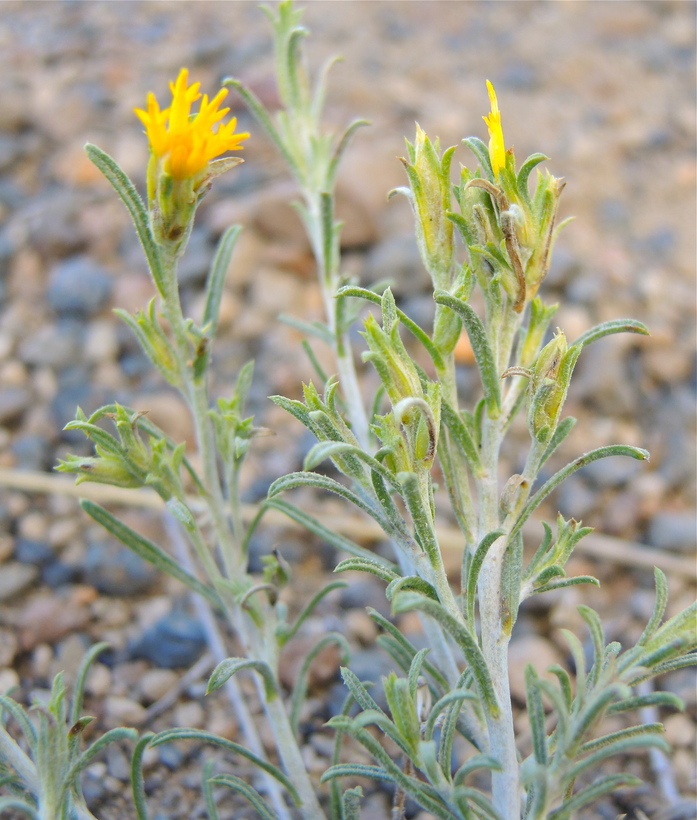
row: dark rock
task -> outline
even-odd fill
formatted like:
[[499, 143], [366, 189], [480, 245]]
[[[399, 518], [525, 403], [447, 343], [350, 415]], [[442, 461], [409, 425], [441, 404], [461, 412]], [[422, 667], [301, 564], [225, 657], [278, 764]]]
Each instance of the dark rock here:
[[109, 273], [87, 256], [81, 255], [69, 258], [55, 266], [50, 275], [47, 294], [49, 305], [57, 312], [61, 314], [93, 315], [103, 308], [109, 300], [113, 286], [113, 280]]
[[151, 627], [131, 646], [131, 655], [135, 658], [144, 658], [159, 667], [166, 668], [188, 667], [194, 663], [205, 649], [206, 643], [205, 634], [201, 625], [197, 619], [181, 610], [175, 609]]
[[622, 456], [612, 456], [607, 458], [598, 460], [583, 468], [580, 473], [590, 484], [600, 488], [620, 487], [630, 481], [636, 474], [642, 470], [642, 463], [634, 459]]
[[557, 504], [562, 515], [568, 519], [572, 517], [579, 520], [593, 510], [597, 502], [597, 496], [579, 476], [570, 476], [561, 486], [558, 492]]
[[31, 392], [24, 387], [20, 386], [9, 386], [0, 389], [0, 424], [5, 425], [16, 421], [22, 415], [29, 405], [31, 400]]
[[42, 568], [41, 575], [42, 582], [53, 589], [72, 583], [78, 580], [81, 574], [80, 569], [76, 566], [60, 560], [55, 560], [48, 563]]
[[377, 244], [368, 254], [362, 279], [368, 285], [374, 282], [388, 280], [392, 283], [395, 293], [402, 296], [415, 294], [424, 291], [428, 285], [428, 275], [423, 266], [413, 233], [388, 237]]
[[51, 462], [52, 451], [51, 444], [47, 437], [37, 434], [27, 433], [18, 435], [12, 442], [11, 448], [16, 460], [16, 465], [18, 469], [43, 471], [48, 468]]
[[376, 580], [374, 581], [372, 576], [366, 576], [358, 583], [352, 583], [342, 590], [339, 605], [342, 610], [358, 608], [372, 607], [386, 617], [390, 615], [390, 606], [385, 597], [384, 585]]
[[158, 747], [160, 761], [169, 769], [173, 771], [179, 768], [185, 758], [185, 754], [176, 745], [169, 743], [164, 743]]
[[64, 318], [55, 323], [44, 325], [39, 331], [26, 339], [20, 347], [20, 355], [26, 363], [37, 366], [47, 366], [57, 369], [65, 368], [76, 363], [81, 357], [84, 334], [84, 328], [81, 323], [72, 318]]
[[19, 537], [15, 543], [14, 557], [18, 561], [25, 564], [42, 565], [48, 563], [53, 557], [53, 552], [49, 544], [41, 541]]
[[187, 245], [186, 251], [179, 262], [178, 273], [178, 279], [181, 286], [201, 284], [206, 279], [213, 254], [213, 250], [208, 240], [207, 234], [204, 230], [195, 228], [192, 232]]
[[649, 525], [647, 539], [650, 545], [659, 549], [673, 550], [693, 554], [697, 540], [697, 522], [695, 512], [685, 512], [659, 512], [652, 519]]
[[85, 580], [101, 592], [110, 595], [125, 596], [143, 593], [151, 587], [157, 578], [157, 571], [149, 564], [125, 546], [110, 541], [98, 541], [89, 544], [84, 560]]

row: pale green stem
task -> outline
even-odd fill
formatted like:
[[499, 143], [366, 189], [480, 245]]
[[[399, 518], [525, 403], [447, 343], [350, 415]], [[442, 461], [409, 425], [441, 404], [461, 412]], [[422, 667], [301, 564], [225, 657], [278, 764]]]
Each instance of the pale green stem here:
[[[462, 524], [466, 540], [465, 549], [469, 550], [476, 547], [474, 523], [476, 519], [466, 463], [457, 448], [451, 444], [449, 434], [446, 430], [448, 452], [450, 456], [450, 464], [445, 460], [441, 460], [441, 466], [448, 480], [451, 484], [455, 492], [459, 492], [459, 501], [462, 512]], [[444, 392], [444, 397], [455, 411], [459, 413], [459, 401], [456, 382], [454, 356], [451, 354], [445, 358], [445, 368], [437, 373]]]
[[198, 448], [203, 468], [203, 483], [206, 490], [206, 499], [211, 515], [216, 537], [228, 577], [234, 577], [242, 570], [243, 558], [234, 537], [228, 520], [226, 506], [221, 487], [214, 430], [209, 414], [209, 399], [206, 384], [194, 381], [189, 359], [192, 354], [191, 347], [187, 334], [177, 286], [177, 258], [169, 258], [164, 261], [168, 268], [168, 281], [170, 285], [164, 301], [165, 314], [170, 324], [175, 341], [180, 374], [184, 382], [184, 388], [193, 418]]
[[317, 192], [305, 190], [304, 195], [308, 213], [310, 217], [309, 236], [318, 269], [318, 277], [322, 293], [327, 323], [335, 341], [334, 349], [341, 388], [352, 430], [360, 446], [369, 452], [370, 443], [369, 424], [358, 382], [353, 354], [348, 333], [337, 329], [335, 300], [339, 276], [339, 271], [333, 268], [328, 270], [325, 264], [323, 249], [327, 240], [321, 215], [320, 202]]
[[[246, 573], [243, 556], [229, 524], [217, 461], [214, 430], [209, 415], [209, 400], [205, 384], [194, 382], [188, 360], [190, 347], [187, 337], [176, 284], [176, 262], [171, 260], [171, 289], [164, 306], [175, 339], [181, 372], [184, 379], [195, 426], [198, 446], [203, 466], [203, 479], [214, 527], [228, 578], [234, 579]], [[289, 719], [280, 696], [268, 701], [264, 699], [265, 709], [284, 768], [296, 787], [303, 803], [304, 818], [308, 820], [327, 820], [319, 804], [311, 781], [304, 765], [301, 752], [291, 728]], [[244, 614], [237, 607], [228, 611], [233, 625], [244, 647], [246, 657], [268, 662], [266, 654], [273, 653], [271, 668], [277, 676], [276, 639], [273, 633], [264, 635], [262, 640], [250, 641], [247, 636]]]
[[[520, 793], [519, 772], [511, 703], [508, 664], [508, 649], [510, 634], [503, 628], [501, 608], [502, 592], [502, 571], [507, 539], [504, 535], [492, 545], [482, 566], [478, 584], [478, 592], [482, 649], [487, 662], [501, 711], [497, 716], [487, 715], [491, 754], [499, 760], [503, 770], [492, 773], [493, 804], [504, 820], [520, 820]], [[498, 473], [500, 449], [503, 437], [504, 415], [492, 419], [487, 413], [483, 421], [481, 456], [485, 474], [478, 481], [480, 504], [479, 538], [498, 528], [500, 523]], [[492, 329], [489, 336], [499, 371], [503, 371], [508, 365], [514, 336], [522, 318], [509, 309], [505, 311], [492, 311]]]
[[[326, 816], [319, 803], [315, 790], [304, 763], [303, 757], [282, 698], [278, 694], [267, 699], [260, 678], [255, 676], [257, 689], [270, 725], [281, 761], [286, 773], [296, 788], [302, 803], [301, 807], [303, 820], [326, 820]], [[278, 685], [278, 646], [275, 633], [275, 618], [264, 618], [263, 631], [254, 626], [255, 635], [250, 635], [250, 622], [242, 611], [238, 608], [234, 626], [245, 649], [245, 656], [263, 661], [271, 669]]]

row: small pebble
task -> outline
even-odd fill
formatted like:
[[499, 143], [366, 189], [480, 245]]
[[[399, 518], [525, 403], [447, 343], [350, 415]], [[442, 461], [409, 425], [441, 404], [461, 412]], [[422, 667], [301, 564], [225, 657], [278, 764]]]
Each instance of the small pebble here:
[[0, 669], [0, 694], [4, 695], [10, 692], [14, 689], [20, 687], [20, 679], [16, 669], [6, 668], [4, 669]]
[[133, 657], [147, 659], [156, 666], [170, 669], [191, 666], [198, 658], [205, 647], [205, 635], [199, 621], [189, 614], [179, 610], [174, 610], [151, 627], [133, 644], [131, 651]]
[[9, 667], [14, 659], [18, 649], [18, 639], [15, 631], [0, 626], [0, 668]]
[[105, 719], [110, 726], [138, 726], [143, 723], [146, 717], [146, 711], [144, 707], [135, 701], [125, 696], [117, 696], [113, 695], [107, 697], [104, 702], [105, 708]]
[[695, 736], [695, 723], [686, 714], [680, 713], [670, 715], [664, 722], [665, 732], [665, 738], [671, 746], [678, 746], [694, 748]]
[[87, 552], [84, 562], [85, 580], [100, 592], [113, 596], [136, 595], [145, 592], [153, 585], [157, 578], [157, 571], [149, 564], [128, 548], [112, 541], [102, 540], [88, 544]]
[[177, 683], [179, 676], [173, 671], [169, 669], [152, 669], [145, 672], [139, 682], [139, 690], [145, 702], [150, 703], [157, 701], [173, 688]]
[[87, 693], [97, 698], [104, 698], [110, 690], [112, 683], [112, 677], [111, 672], [107, 666], [98, 662], [94, 662], [90, 667], [86, 680], [85, 688]]
[[3, 563], [0, 573], [0, 602], [4, 602], [25, 591], [31, 586], [38, 576], [39, 572], [38, 567], [13, 561]]
[[201, 704], [196, 701], [188, 701], [177, 705], [174, 711], [174, 725], [185, 728], [191, 728], [200, 729], [204, 727], [205, 723], [205, 712]]
[[48, 677], [53, 659], [54, 658], [52, 647], [45, 643], [41, 643], [34, 648], [32, 655], [32, 673], [35, 677], [42, 678]]
[[97, 312], [107, 303], [113, 288], [113, 280], [110, 274], [87, 256], [80, 255], [67, 258], [55, 266], [50, 273], [47, 294], [48, 302], [52, 309], [61, 314], [88, 316]]
[[684, 553], [693, 554], [697, 543], [697, 517], [694, 511], [670, 512], [658, 512], [652, 519], [648, 529], [647, 540], [650, 545], [659, 549], [673, 550]]
[[521, 703], [526, 702], [525, 669], [528, 663], [532, 664], [540, 677], [552, 677], [546, 674], [547, 667], [561, 662], [560, 653], [551, 642], [539, 635], [533, 634], [525, 634], [511, 642], [509, 653], [509, 672], [511, 692], [512, 697]]

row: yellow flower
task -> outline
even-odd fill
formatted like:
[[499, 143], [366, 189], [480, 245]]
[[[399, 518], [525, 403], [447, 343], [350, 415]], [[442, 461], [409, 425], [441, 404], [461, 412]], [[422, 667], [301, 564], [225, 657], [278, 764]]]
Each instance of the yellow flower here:
[[495, 90], [491, 82], [487, 80], [487, 88], [491, 106], [491, 111], [488, 116], [482, 117], [487, 125], [490, 137], [489, 146], [489, 153], [493, 171], [496, 177], [500, 170], [505, 167], [506, 161], [506, 152], [504, 138], [501, 123], [501, 115], [499, 109]]
[[[133, 109], [144, 125], [153, 156], [164, 161], [164, 171], [177, 180], [182, 180], [196, 175], [205, 170], [211, 160], [228, 151], [241, 150], [240, 142], [249, 137], [248, 133], [235, 133], [236, 121], [235, 117], [225, 124], [220, 122], [229, 112], [229, 108], [218, 109], [228, 91], [222, 88], [210, 102], [208, 96], [199, 94], [200, 83], [188, 84], [188, 69], [182, 68], [175, 83], [170, 83], [172, 102], [169, 108], [161, 110], [153, 93], [148, 93], [147, 110]], [[192, 116], [190, 112], [192, 104], [202, 97], [198, 113]]]

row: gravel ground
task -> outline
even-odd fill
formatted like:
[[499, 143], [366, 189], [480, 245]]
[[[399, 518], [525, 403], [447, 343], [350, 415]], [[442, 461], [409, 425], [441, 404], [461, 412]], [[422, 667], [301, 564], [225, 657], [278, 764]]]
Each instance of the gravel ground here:
[[[367, 282], [390, 277], [401, 306], [418, 320], [429, 316], [430, 298], [413, 240], [407, 201], [386, 201], [386, 191], [405, 183], [399, 157], [417, 122], [446, 147], [471, 134], [485, 137], [486, 77], [496, 83], [507, 140], [520, 158], [539, 150], [549, 155], [551, 172], [567, 178], [561, 213], [577, 217], [561, 236], [543, 296], [563, 302], [556, 321], [572, 337], [605, 318], [635, 316], [650, 326], [652, 337], [611, 337], [583, 352], [568, 407], [580, 420], [564, 456], [616, 441], [651, 449], [650, 466], [599, 461], [567, 483], [545, 511], [547, 519], [558, 509], [615, 538], [576, 558], [575, 569], [600, 575], [601, 589], [563, 595], [522, 613], [512, 651], [514, 694], [520, 706], [522, 666], [533, 655], [541, 667], [565, 658], [559, 627], [581, 627], [575, 607], [583, 599], [603, 613], [609, 637], [627, 641], [637, 636], [652, 607], [650, 564], [658, 561], [669, 572], [671, 613], [694, 598], [695, 505], [695, 23], [692, 2], [413, 2], [307, 2], [312, 65], [339, 51], [346, 60], [334, 69], [327, 116], [337, 127], [357, 115], [371, 120], [347, 155], [339, 191], [347, 269]], [[153, 373], [111, 308], [140, 309], [153, 292], [128, 217], [82, 151], [87, 140], [112, 153], [142, 189], [148, 148], [133, 110], [151, 89], [163, 98], [167, 82], [185, 64], [209, 93], [225, 75], [240, 76], [273, 106], [269, 30], [255, 2], [3, 2], [0, 33], [0, 462], [7, 488], [0, 497], [0, 689], [20, 685], [16, 698], [40, 697], [59, 668], [73, 675], [85, 647], [100, 639], [113, 645], [90, 676], [88, 708], [99, 730], [122, 723], [156, 731], [172, 725], [201, 727], [235, 738], [237, 725], [223, 697], [201, 698], [209, 663], [203, 630], [182, 588], [145, 567], [81, 516], [74, 498], [60, 492], [40, 492], [36, 472], [49, 473], [59, 456], [86, 450], [81, 439], [60, 431], [80, 404], [87, 412], [112, 399], [144, 409], [176, 439], [192, 439], [191, 427], [178, 400]], [[242, 129], [252, 131], [242, 167], [220, 180], [202, 206], [182, 273], [184, 303], [200, 311], [202, 282], [218, 235], [233, 221], [245, 226], [227, 285], [215, 362], [216, 387], [222, 394], [248, 357], [258, 362], [252, 403], [259, 422], [278, 432], [258, 444], [247, 476], [246, 499], [259, 499], [272, 479], [298, 467], [311, 441], [265, 398], [277, 392], [297, 397], [300, 380], [311, 376], [296, 332], [275, 319], [281, 311], [308, 319], [320, 316], [321, 303], [308, 247], [288, 200], [294, 193], [282, 165], [236, 99], [231, 100]], [[586, 818], [688, 820], [695, 815], [695, 676], [685, 672], [663, 681], [688, 701], [687, 713], [664, 715], [674, 751], [670, 773], [681, 798], [668, 800], [663, 782], [640, 757], [625, 764], [645, 777], [649, 785], [599, 805]], [[354, 667], [367, 677], [386, 667], [364, 607], [386, 608], [381, 585], [362, 578], [320, 610], [300, 642], [330, 628], [343, 629], [355, 647]], [[198, 786], [201, 750], [169, 745], [147, 759], [152, 815], [162, 820], [205, 816]], [[335, 557], [326, 546], [274, 526], [255, 544], [256, 558], [277, 544], [299, 570], [289, 605], [296, 606], [330, 571]], [[116, 748], [87, 771], [84, 790], [99, 820], [131, 817], [125, 791], [128, 758]], [[308, 728], [321, 726], [342, 698], [335, 656], [327, 656], [315, 675], [305, 716]], [[167, 539], [154, 513], [140, 509], [126, 512], [130, 525], [163, 542]], [[319, 773], [325, 765], [329, 734], [308, 734], [307, 759]], [[365, 800], [365, 820], [388, 818], [388, 795], [378, 789]], [[220, 818], [254, 816], [226, 797]], [[521, 457], [514, 446], [505, 456], [514, 472]], [[346, 517], [351, 511], [328, 503], [325, 512]], [[462, 387], [472, 384], [468, 363], [462, 362]], [[289, 684], [296, 670], [289, 655], [284, 667]], [[470, 162], [462, 146], [455, 159]]]

